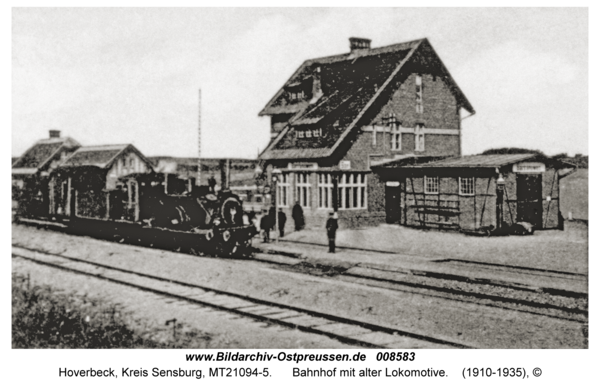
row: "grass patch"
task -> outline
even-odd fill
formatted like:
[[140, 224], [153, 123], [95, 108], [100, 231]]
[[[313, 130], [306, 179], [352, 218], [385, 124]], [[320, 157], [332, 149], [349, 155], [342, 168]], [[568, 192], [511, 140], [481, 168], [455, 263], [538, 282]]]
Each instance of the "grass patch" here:
[[174, 321], [162, 328], [150, 328], [142, 322], [134, 318], [117, 305], [105, 303], [101, 300], [74, 293], [66, 293], [52, 287], [32, 285], [28, 276], [13, 273], [12, 280], [12, 348], [189, 348], [205, 348], [210, 346], [212, 337], [198, 330], [188, 329]]
[[589, 172], [587, 169], [583, 169], [576, 172], [561, 180], [560, 185], [560, 209], [565, 219], [569, 218], [567, 213], [572, 212], [572, 217], [576, 220], [589, 220], [588, 199], [589, 177]]

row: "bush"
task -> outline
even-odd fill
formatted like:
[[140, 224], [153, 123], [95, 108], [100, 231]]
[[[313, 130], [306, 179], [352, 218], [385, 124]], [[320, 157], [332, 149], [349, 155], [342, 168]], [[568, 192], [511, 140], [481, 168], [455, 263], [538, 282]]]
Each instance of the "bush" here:
[[28, 277], [12, 273], [12, 348], [189, 348], [206, 347], [212, 337], [194, 330], [182, 332], [181, 323], [174, 328], [156, 329], [139, 329], [143, 324], [135, 320], [116, 305], [104, 303], [100, 300], [78, 295], [74, 293], [67, 294], [48, 286], [32, 286]]

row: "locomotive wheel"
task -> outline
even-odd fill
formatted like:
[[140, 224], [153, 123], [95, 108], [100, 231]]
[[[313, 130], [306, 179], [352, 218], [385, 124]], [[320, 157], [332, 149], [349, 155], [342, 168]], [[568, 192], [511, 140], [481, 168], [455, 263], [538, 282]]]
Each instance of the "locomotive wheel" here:
[[229, 241], [231, 238], [231, 232], [229, 230], [225, 230], [222, 234], [222, 238], [224, 242], [229, 242]]

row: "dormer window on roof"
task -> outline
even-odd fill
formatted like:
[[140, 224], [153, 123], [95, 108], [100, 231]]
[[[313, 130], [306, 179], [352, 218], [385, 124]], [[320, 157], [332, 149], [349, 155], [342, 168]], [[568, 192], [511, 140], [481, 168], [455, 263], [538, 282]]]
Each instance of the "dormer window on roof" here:
[[349, 37], [351, 51], [366, 49], [370, 49], [371, 40], [370, 39], [362, 38], [351, 37], [350, 39]]
[[305, 99], [305, 94], [303, 90], [299, 90], [301, 91], [290, 91], [289, 94], [290, 101], [300, 101]]

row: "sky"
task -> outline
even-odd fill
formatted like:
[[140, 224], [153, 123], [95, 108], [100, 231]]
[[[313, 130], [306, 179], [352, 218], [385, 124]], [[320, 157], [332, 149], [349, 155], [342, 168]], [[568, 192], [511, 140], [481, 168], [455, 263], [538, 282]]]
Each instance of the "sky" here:
[[270, 120], [257, 114], [304, 60], [349, 52], [349, 36], [370, 38], [373, 48], [427, 37], [477, 113], [463, 121], [463, 154], [475, 154], [495, 147], [518, 147], [538, 149], [548, 154], [588, 154], [588, 10], [584, 8], [172, 8], [12, 8], [12, 156], [19, 156], [38, 139], [47, 137], [49, 129], [56, 129], [85, 145], [132, 143], [147, 156], [198, 156], [198, 125], [200, 112], [202, 157], [256, 157], [269, 141]]

